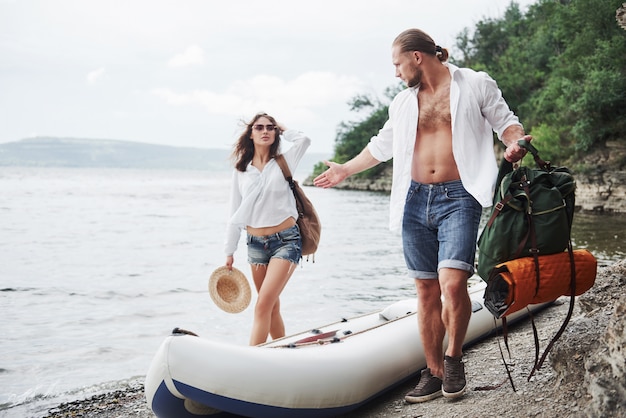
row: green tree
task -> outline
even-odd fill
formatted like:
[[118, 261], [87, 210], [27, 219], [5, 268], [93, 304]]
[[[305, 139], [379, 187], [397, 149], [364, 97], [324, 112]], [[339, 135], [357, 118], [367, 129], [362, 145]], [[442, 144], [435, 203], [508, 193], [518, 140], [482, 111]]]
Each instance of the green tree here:
[[570, 145], [562, 148], [561, 157], [587, 151], [610, 140], [623, 140], [624, 124], [622, 116], [626, 103], [626, 34], [615, 22], [615, 11], [622, 1], [590, 0], [574, 0], [565, 4], [552, 4], [545, 0], [534, 10], [533, 17], [549, 6], [552, 14], [548, 23], [552, 24], [552, 43], [554, 54], [550, 64], [551, 71], [547, 78], [544, 88], [535, 92], [525, 107], [535, 120], [558, 127], [562, 137], [550, 140]]
[[491, 19], [478, 22], [472, 37], [465, 30], [457, 39], [457, 46], [463, 53], [462, 65], [486, 71], [496, 79], [512, 109], [521, 117], [527, 130], [534, 136], [539, 148], [548, 150], [548, 157], [562, 161], [612, 140], [623, 140], [624, 122], [620, 116], [626, 104], [626, 34], [615, 22], [615, 12], [622, 0], [541, 0], [530, 7], [525, 16], [521, 14], [516, 3], [511, 3], [502, 19]]
[[[626, 120], [623, 116], [626, 105], [626, 32], [615, 22], [615, 13], [624, 0], [538, 0], [525, 14], [520, 11], [518, 3], [511, 1], [502, 18], [480, 20], [472, 32], [466, 28], [456, 37], [456, 48], [460, 53], [460, 59], [450, 61], [457, 65], [489, 73], [497, 82], [511, 108], [519, 115], [527, 131], [531, 134], [543, 157], [564, 164], [580, 160], [581, 155], [602, 147], [609, 141], [625, 142]], [[351, 103], [351, 109], [357, 111], [369, 110], [367, 117], [363, 121], [342, 123], [338, 129], [335, 148], [335, 161], [342, 162], [356, 156], [387, 119], [387, 104], [359, 95]], [[387, 97], [392, 97], [401, 87], [395, 86], [387, 90]]]
[[[335, 142], [334, 156], [331, 160], [338, 163], [343, 163], [358, 155], [361, 151], [377, 133], [381, 129], [388, 118], [388, 105], [379, 100], [366, 95], [358, 95], [349, 102], [350, 110], [357, 112], [368, 112], [363, 120], [356, 122], [343, 122], [339, 125]], [[374, 177], [380, 173], [385, 167], [384, 163], [356, 175], [363, 177]], [[405, 87], [399, 84], [387, 88], [385, 92], [386, 99], [389, 100]], [[325, 163], [318, 163], [314, 168], [314, 175], [318, 175], [326, 169]]]

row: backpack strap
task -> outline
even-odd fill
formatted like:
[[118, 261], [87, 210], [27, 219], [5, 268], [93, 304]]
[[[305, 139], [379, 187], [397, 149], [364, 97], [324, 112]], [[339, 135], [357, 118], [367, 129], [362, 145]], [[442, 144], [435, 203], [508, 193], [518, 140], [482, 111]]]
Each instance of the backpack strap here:
[[[561, 326], [549, 343], [539, 361], [536, 360], [533, 369], [528, 377], [528, 382], [536, 371], [540, 369], [556, 341], [560, 338], [571, 318], [575, 304], [576, 281], [575, 264], [571, 239], [568, 244], [568, 250], [570, 262], [570, 270], [571, 274], [570, 283], [570, 301], [567, 315]], [[538, 340], [536, 336], [536, 349], [538, 349]]]
[[511, 194], [507, 194], [501, 201], [494, 205], [494, 209], [492, 214], [487, 224], [487, 228], [491, 227], [496, 218], [501, 212], [507, 203], [512, 199], [512, 195]]
[[[511, 356], [508, 341], [508, 330], [506, 317], [502, 317], [501, 319], [503, 338], [508, 355], [510, 360]], [[513, 391], [516, 392], [516, 390], [510, 370], [504, 356], [504, 354], [501, 346], [498, 340], [501, 357], [507, 373], [509, 381], [511, 384]]]
[[538, 167], [545, 171], [549, 172], [551, 169], [551, 165], [550, 161], [545, 161], [540, 158], [538, 154], [538, 150], [528, 141], [524, 140], [518, 140], [518, 145], [526, 150], [532, 154], [535, 161]]

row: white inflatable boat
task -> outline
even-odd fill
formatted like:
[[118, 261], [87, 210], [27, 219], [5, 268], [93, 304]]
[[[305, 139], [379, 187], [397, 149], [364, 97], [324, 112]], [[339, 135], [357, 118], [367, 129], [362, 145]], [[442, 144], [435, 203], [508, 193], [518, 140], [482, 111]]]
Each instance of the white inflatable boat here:
[[[382, 310], [330, 324], [254, 347], [215, 342], [179, 331], [165, 339], [154, 358], [145, 381], [147, 403], [158, 418], [197, 418], [203, 416], [215, 418], [239, 416], [261, 418], [282, 418], [334, 417], [353, 410], [418, 373], [426, 364], [417, 327], [415, 298], [395, 303]], [[471, 344], [493, 333], [500, 324], [483, 305], [483, 295], [486, 285], [482, 280], [471, 278], [469, 288], [473, 311], [465, 342]], [[527, 315], [525, 309], [508, 317], [508, 324]], [[544, 306], [530, 306], [534, 311]]]

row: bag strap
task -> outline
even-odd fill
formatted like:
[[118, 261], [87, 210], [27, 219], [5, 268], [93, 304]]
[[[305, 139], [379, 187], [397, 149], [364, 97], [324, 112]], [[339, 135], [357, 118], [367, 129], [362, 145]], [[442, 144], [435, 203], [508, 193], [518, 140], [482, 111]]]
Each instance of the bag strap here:
[[286, 180], [291, 184], [293, 181], [292, 175], [289, 168], [287, 163], [283, 155], [281, 154], [277, 154], [279, 155], [276, 155], [275, 159], [277, 163], [281, 169]]
[[493, 213], [487, 223], [486, 227], [489, 228], [491, 227], [496, 218], [501, 212], [504, 207], [505, 207], [506, 203], [511, 200], [513, 196], [511, 194], [507, 194], [501, 201], [494, 205]]
[[275, 159], [282, 171], [285, 179], [288, 182], [294, 196], [296, 203], [296, 208], [300, 217], [305, 216], [304, 209], [304, 205], [301, 196], [297, 193], [295, 181], [294, 181], [287, 163], [283, 155], [279, 153], [275, 158]]
[[518, 141], [518, 145], [526, 150], [532, 154], [535, 161], [538, 167], [547, 172], [551, 171], [551, 165], [550, 161], [545, 161], [540, 158], [538, 154], [538, 150], [528, 141], [521, 139]]
[[499, 199], [502, 181], [507, 174], [513, 171], [513, 164], [504, 158], [500, 161], [499, 169], [496, 181], [494, 195], [493, 204], [496, 205], [496, 203]]
[[[564, 331], [572, 316], [575, 304], [576, 280], [575, 263], [573, 249], [570, 239], [568, 246], [568, 250], [570, 262], [570, 270], [571, 274], [570, 283], [570, 301], [567, 315], [558, 331], [549, 343], [541, 357], [537, 362], [537, 355], [536, 357], [535, 364], [527, 379], [529, 382], [535, 372], [541, 368], [548, 354], [551, 350], [555, 342], [560, 338]], [[536, 339], [536, 345], [538, 342], [537, 337]]]
[[495, 219], [500, 213], [506, 204], [513, 197], [510, 195], [506, 195], [503, 199], [498, 202], [500, 194], [501, 186], [502, 181], [507, 174], [513, 172], [513, 164], [502, 157], [500, 164], [498, 173], [495, 185], [496, 187], [494, 192], [494, 196], [493, 200], [494, 210], [489, 220], [488, 219], [487, 227], [491, 227], [491, 226]]

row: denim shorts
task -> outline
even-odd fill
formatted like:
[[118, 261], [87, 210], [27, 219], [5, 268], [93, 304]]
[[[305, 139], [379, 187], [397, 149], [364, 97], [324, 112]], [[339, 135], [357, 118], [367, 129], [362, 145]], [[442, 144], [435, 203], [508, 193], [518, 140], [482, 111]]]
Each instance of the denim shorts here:
[[476, 241], [482, 210], [481, 205], [464, 188], [460, 180], [434, 184], [423, 184], [412, 181], [406, 197], [402, 229], [404, 255], [410, 277], [422, 279], [436, 279], [440, 268], [450, 268], [468, 271], [469, 275], [473, 274], [476, 249]]
[[301, 235], [297, 224], [292, 227], [271, 235], [261, 236], [254, 236], [247, 233], [248, 259], [248, 263], [255, 265], [268, 265], [271, 258], [278, 258], [287, 260], [297, 265], [302, 257], [301, 250]]

